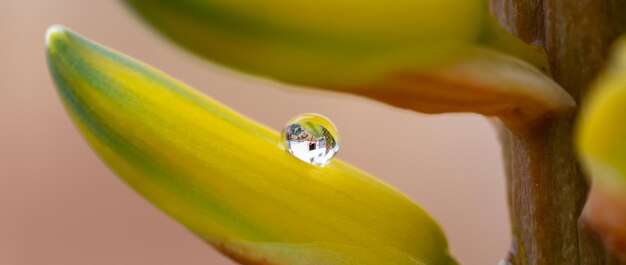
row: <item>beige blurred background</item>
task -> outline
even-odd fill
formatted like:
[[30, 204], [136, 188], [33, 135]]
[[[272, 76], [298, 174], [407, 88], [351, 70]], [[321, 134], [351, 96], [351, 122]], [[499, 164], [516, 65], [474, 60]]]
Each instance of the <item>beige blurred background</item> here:
[[[230, 265], [235, 264], [219, 254], [129, 189], [101, 163], [72, 125], [58, 99], [47, 71], [44, 49], [44, 32], [50, 24], [60, 23], [88, 37], [146, 62], [186, 82], [249, 116], [278, 130], [291, 117], [304, 112], [318, 112], [330, 117], [338, 126], [343, 142], [339, 157], [368, 171], [405, 192], [439, 220], [447, 233], [453, 254], [465, 265], [495, 264], [508, 251], [509, 239], [503, 170], [495, 132], [484, 118], [472, 114], [426, 115], [395, 109], [369, 100], [337, 94], [297, 90], [266, 81], [244, 77], [194, 58], [159, 36], [131, 14], [120, 2], [79, 0], [0, 1], [0, 265], [145, 264], [201, 264]], [[401, 130], [405, 138], [396, 137]]]

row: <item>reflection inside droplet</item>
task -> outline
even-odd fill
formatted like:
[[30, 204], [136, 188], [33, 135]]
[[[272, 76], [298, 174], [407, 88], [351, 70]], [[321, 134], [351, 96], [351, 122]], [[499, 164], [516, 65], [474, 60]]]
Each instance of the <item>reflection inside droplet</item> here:
[[288, 122], [282, 132], [281, 143], [289, 153], [301, 160], [314, 165], [324, 166], [330, 162], [339, 149], [339, 140], [336, 128], [332, 122], [323, 116], [318, 114], [307, 113], [299, 115]]

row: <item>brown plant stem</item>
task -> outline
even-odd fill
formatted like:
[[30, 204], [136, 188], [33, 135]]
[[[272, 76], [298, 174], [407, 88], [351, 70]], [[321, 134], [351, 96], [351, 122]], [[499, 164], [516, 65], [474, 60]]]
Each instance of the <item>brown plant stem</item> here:
[[[579, 219], [589, 188], [578, 162], [572, 144], [572, 134], [577, 110], [569, 115], [551, 119], [522, 135], [502, 127], [501, 132], [507, 171], [508, 192], [513, 238], [513, 246], [507, 260], [510, 264], [531, 265], [620, 264], [602, 245], [596, 235]], [[555, 80], [570, 93], [579, 104], [585, 99], [586, 89], [605, 61], [611, 42], [626, 28], [626, 0], [492, 0], [492, 11], [505, 27], [527, 42], [542, 46], [548, 54], [552, 74]]]

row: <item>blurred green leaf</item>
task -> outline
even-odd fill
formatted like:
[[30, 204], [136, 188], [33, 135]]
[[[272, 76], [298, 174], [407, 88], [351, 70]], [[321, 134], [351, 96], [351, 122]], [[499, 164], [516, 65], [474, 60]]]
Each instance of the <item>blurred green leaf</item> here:
[[399, 107], [427, 113], [458, 112], [473, 112], [501, 117], [510, 127], [521, 130], [534, 125], [549, 116], [569, 111], [575, 105], [570, 96], [539, 69], [547, 70], [547, 60], [542, 50], [524, 43], [501, 28], [489, 14], [486, 0], [425, 0], [377, 1], [335, 0], [307, 1], [277, 0], [260, 1], [224, 0], [177, 1], [167, 0], [150, 1], [142, 0], [128, 0], [129, 5], [151, 25], [183, 47], [205, 58], [236, 69], [298, 85], [360, 95]]

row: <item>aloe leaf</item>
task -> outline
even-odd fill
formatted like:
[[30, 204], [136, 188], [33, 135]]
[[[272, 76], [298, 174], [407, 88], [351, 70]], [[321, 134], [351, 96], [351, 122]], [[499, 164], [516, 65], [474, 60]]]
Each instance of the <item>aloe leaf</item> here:
[[162, 33], [183, 47], [209, 60], [246, 72], [297, 85], [360, 95], [399, 107], [426, 113], [459, 112], [473, 112], [502, 118], [510, 127], [519, 131], [528, 129], [551, 116], [567, 112], [576, 104], [565, 91], [542, 72], [548, 69], [546, 56], [541, 49], [524, 43], [501, 28], [489, 14], [486, 0], [451, 0], [429, 1], [425, 0], [377, 1], [332, 0], [316, 1], [301, 1], [279, 0], [257, 1], [207, 0], [195, 1], [147, 0], [127, 0], [128, 4], [142, 17]]
[[592, 189], [584, 211], [584, 217], [603, 238], [607, 246], [613, 249], [626, 262], [626, 125], [625, 121], [626, 113], [626, 39], [622, 38], [615, 46], [612, 57], [608, 65], [590, 89], [591, 93], [584, 105], [577, 129], [577, 146], [579, 154], [592, 181]]
[[485, 4], [483, 0], [443, 1], [417, 0], [385, 1], [378, 0], [365, 2], [353, 0], [298, 1], [282, 0], [257, 1], [225, 0], [176, 1], [166, 0], [150, 1], [142, 0], [125, 1], [144, 18], [163, 33], [184, 47], [206, 58], [248, 72], [259, 74], [294, 83], [320, 86], [333, 83], [349, 84], [361, 81], [378, 72], [380, 68], [405, 62], [420, 66], [424, 66], [461, 53], [480, 37], [482, 32], [483, 12]]
[[336, 159], [324, 168], [300, 161], [279, 147], [277, 133], [242, 116], [186, 85], [147, 65], [81, 37], [60, 26], [52, 26], [47, 33], [47, 52], [50, 71], [62, 100], [74, 122], [102, 160], [127, 183], [154, 204], [214, 246], [244, 264], [400, 264], [439, 265], [456, 264], [448, 253], [446, 240], [441, 229], [426, 212], [404, 195], [366, 173]]

